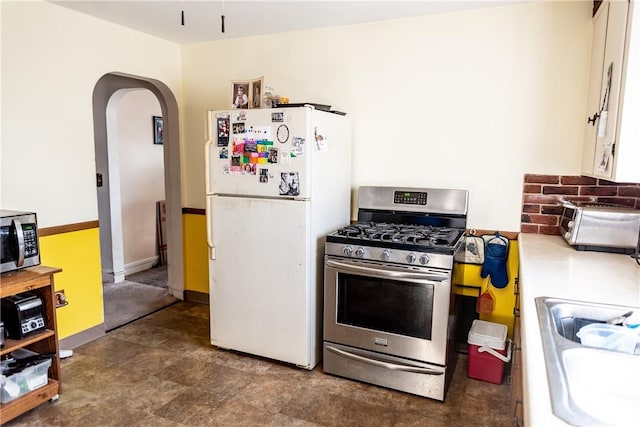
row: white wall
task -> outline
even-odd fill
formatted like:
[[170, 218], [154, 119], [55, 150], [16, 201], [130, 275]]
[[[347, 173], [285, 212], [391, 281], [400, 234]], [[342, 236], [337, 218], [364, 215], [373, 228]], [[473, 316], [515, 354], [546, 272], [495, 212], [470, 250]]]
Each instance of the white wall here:
[[[183, 47], [42, 1], [0, 3], [2, 51], [2, 134], [0, 207], [37, 211], [42, 227], [97, 219], [91, 97], [96, 81], [106, 73], [116, 71], [159, 79], [170, 87], [181, 104], [183, 168], [183, 207], [204, 208], [203, 144], [205, 136], [205, 110], [228, 108], [231, 80], [265, 76], [265, 83], [292, 101], [326, 103], [351, 115], [354, 127], [353, 187], [370, 184], [467, 188], [471, 191], [469, 226], [518, 231], [523, 173], [579, 174], [591, 31], [591, 2], [540, 2], [367, 24], [189, 45]], [[22, 159], [29, 155], [31, 173], [25, 174]]]
[[205, 110], [229, 108], [232, 81], [265, 76], [265, 83], [294, 102], [313, 102], [327, 104], [352, 116], [354, 131], [353, 186], [380, 185], [463, 188], [470, 190], [469, 227], [519, 231], [523, 173], [579, 174], [591, 37], [591, 2], [540, 2], [382, 22], [183, 46], [184, 131], [185, 205], [204, 208], [203, 143], [205, 139]]
[[161, 116], [160, 104], [154, 94], [147, 90], [130, 90], [121, 98], [117, 108], [117, 130], [123, 239], [124, 259], [125, 266], [151, 260], [158, 255], [156, 233], [156, 201], [164, 199], [164, 176], [163, 145], [153, 145], [153, 135], [152, 116]]
[[0, 207], [37, 211], [40, 226], [46, 227], [94, 220], [98, 219], [95, 182], [94, 141], [92, 110], [92, 92], [99, 78], [108, 72], [120, 72], [157, 79], [169, 86], [180, 103], [181, 89], [180, 46], [43, 1], [15, 2], [1, 1], [2, 73], [2, 142]]

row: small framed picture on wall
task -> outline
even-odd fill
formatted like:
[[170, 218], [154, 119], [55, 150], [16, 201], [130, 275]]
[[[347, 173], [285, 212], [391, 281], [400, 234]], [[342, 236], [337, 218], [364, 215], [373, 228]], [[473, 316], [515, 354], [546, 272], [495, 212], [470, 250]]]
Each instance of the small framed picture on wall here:
[[159, 145], [163, 144], [163, 118], [160, 116], [153, 116], [153, 143], [155, 144], [159, 144]]

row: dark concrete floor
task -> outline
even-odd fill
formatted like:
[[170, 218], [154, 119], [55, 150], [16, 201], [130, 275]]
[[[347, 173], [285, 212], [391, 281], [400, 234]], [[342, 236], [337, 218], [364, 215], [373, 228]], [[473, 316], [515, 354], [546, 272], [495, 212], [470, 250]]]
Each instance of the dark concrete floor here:
[[321, 365], [309, 371], [259, 358], [214, 348], [209, 345], [208, 306], [181, 302], [111, 332], [99, 339], [76, 349], [73, 356], [62, 361], [62, 392], [57, 402], [44, 404], [8, 423], [6, 427], [25, 426], [355, 426], [492, 426], [507, 425], [509, 417], [509, 385], [496, 385], [467, 378], [467, 357], [461, 354], [444, 403], [324, 374]]

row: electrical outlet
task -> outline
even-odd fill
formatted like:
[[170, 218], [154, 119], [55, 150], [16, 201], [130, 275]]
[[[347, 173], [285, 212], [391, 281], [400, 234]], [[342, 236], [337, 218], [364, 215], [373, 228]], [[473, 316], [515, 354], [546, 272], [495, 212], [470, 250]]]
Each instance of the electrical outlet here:
[[60, 290], [55, 292], [56, 304], [56, 308], [62, 307], [68, 305], [68, 302], [66, 298], [66, 295], [64, 290]]

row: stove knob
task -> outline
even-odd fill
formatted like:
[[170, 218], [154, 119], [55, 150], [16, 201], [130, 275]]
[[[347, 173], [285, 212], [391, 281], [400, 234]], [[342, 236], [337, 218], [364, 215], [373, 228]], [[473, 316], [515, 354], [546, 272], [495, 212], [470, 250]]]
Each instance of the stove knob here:
[[407, 255], [406, 260], [409, 263], [414, 263], [416, 260], [416, 255], [412, 253], [411, 253]]
[[419, 261], [422, 265], [426, 265], [428, 264], [430, 260], [429, 256], [425, 254], [421, 256]]
[[364, 253], [364, 249], [360, 247], [361, 248], [356, 249], [355, 254], [358, 257], [363, 257]]
[[381, 260], [386, 261], [388, 261], [390, 258], [391, 254], [389, 250], [384, 250], [381, 254]]
[[344, 247], [343, 252], [345, 256], [350, 256], [353, 250], [352, 249], [350, 246], [346, 246], [348, 247]]

